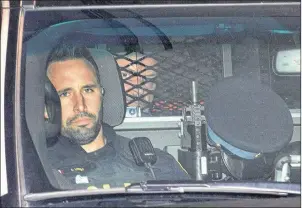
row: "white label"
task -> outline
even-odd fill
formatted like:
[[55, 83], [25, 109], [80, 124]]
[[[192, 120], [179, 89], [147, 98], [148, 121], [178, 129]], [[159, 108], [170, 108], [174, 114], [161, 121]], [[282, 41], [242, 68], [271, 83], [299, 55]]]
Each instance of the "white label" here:
[[77, 184], [85, 184], [89, 183], [88, 177], [86, 176], [77, 175], [75, 178], [76, 185]]
[[130, 107], [132, 106], [126, 108], [126, 113], [125, 117], [139, 117], [141, 116], [141, 112], [139, 107]]
[[300, 73], [301, 71], [301, 53], [300, 49], [293, 49], [289, 50], [280, 51], [277, 53], [276, 62], [276, 70], [281, 73]]
[[201, 173], [202, 175], [206, 175], [207, 173], [207, 158], [205, 157], [201, 157]]

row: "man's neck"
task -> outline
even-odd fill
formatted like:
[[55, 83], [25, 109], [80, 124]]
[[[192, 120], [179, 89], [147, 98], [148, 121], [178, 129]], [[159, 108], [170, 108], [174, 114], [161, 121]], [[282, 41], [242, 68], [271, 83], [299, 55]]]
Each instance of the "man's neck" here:
[[94, 140], [90, 143], [85, 145], [81, 145], [82, 148], [88, 153], [90, 153], [98, 150], [104, 147], [105, 145], [105, 140], [103, 134], [103, 128], [101, 128], [101, 129], [95, 140]]

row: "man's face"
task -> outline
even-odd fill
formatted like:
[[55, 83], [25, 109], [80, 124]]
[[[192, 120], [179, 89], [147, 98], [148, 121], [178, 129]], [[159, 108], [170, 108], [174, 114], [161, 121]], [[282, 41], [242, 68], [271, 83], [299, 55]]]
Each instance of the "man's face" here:
[[61, 134], [69, 138], [75, 142], [81, 145], [87, 144], [93, 141], [99, 133], [101, 126], [100, 118], [101, 102], [101, 90], [92, 65], [83, 59], [73, 59], [75, 60], [70, 60], [55, 62], [51, 63], [48, 68], [48, 77], [56, 89], [61, 100], [62, 116], [62, 123]]

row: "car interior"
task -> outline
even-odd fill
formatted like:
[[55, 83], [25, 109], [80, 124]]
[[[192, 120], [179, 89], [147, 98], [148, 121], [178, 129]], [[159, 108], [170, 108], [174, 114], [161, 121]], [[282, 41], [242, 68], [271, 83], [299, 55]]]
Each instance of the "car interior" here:
[[[60, 103], [55, 90], [45, 75], [46, 61], [49, 52], [59, 39], [64, 38], [67, 43], [69, 41], [87, 45], [91, 52], [99, 68], [101, 82], [105, 89], [103, 112], [103, 121], [114, 127], [117, 133], [128, 138], [143, 137], [149, 137], [154, 147], [168, 152], [185, 167], [194, 178], [194, 168], [188, 164], [191, 156], [187, 156], [182, 151], [189, 146], [192, 138], [188, 140], [184, 135], [188, 135], [183, 129], [184, 111], [193, 100], [192, 95], [192, 81], [196, 80], [198, 89], [196, 102], [200, 107], [211, 95], [210, 90], [215, 85], [228, 77], [249, 77], [269, 87], [285, 100], [287, 106], [285, 110], [292, 117], [288, 120], [289, 126], [287, 137], [282, 140], [285, 147], [290, 140], [288, 148], [281, 154], [288, 159], [291, 155], [300, 156], [300, 152], [295, 147], [300, 147], [300, 113], [296, 110], [300, 108], [300, 100], [297, 89], [297, 81], [301, 76], [288, 76], [278, 73], [276, 66], [269, 67], [277, 54], [282, 48], [280, 42], [284, 45], [283, 49], [294, 49], [298, 47], [297, 43], [292, 41], [293, 36], [273, 33], [272, 41], [266, 42], [263, 38], [254, 36], [246, 37], [245, 31], [241, 32], [240, 24], [232, 26], [232, 30], [238, 31], [239, 42], [224, 34], [217, 42], [211, 37], [193, 36], [188, 30], [188, 34], [182, 37], [172, 36], [167, 39], [167, 35], [160, 35], [149, 37], [140, 35], [138, 41], [126, 36], [105, 36], [107, 44], [102, 40], [98, 27], [104, 27], [108, 22], [96, 20], [73, 21], [68, 24], [57, 24], [36, 35], [25, 42], [23, 52], [23, 62], [26, 76], [24, 84], [25, 112], [26, 124], [39, 157], [48, 178], [55, 187], [61, 189], [67, 188], [57, 181], [61, 180], [48, 164], [46, 152], [48, 147], [54, 145], [60, 130]], [[210, 173], [213, 181], [219, 181], [229, 177], [220, 167], [223, 163], [233, 166], [232, 170], [238, 168], [242, 159], [230, 158], [231, 153], [224, 149], [223, 154], [214, 147], [208, 159], [212, 165]], [[270, 167], [269, 173], [274, 172], [274, 177], [270, 180], [285, 181], [283, 167], [280, 162], [276, 162], [274, 167]], [[228, 25], [218, 24], [216, 28], [217, 34], [224, 30], [230, 30]], [[292, 182], [301, 180], [296, 171], [290, 171]], [[43, 115], [45, 103], [50, 119], [44, 120]], [[230, 170], [233, 180], [245, 179]], [[156, 88], [150, 89], [146, 87], [148, 83], [156, 83]], [[140, 66], [142, 71], [132, 72], [130, 66], [134, 65], [137, 71]], [[156, 74], [148, 79], [148, 71]], [[152, 95], [152, 100], [145, 99], [147, 95]], [[119, 64], [122, 58], [127, 64]], [[153, 62], [149, 65], [148, 58], [152, 58]], [[253, 163], [245, 165], [251, 169]], [[126, 84], [130, 85], [130, 90], [125, 88]], [[207, 148], [211, 149], [210, 145], [206, 144]], [[136, 33], [143, 33], [142, 29]], [[143, 80], [138, 82], [138, 77]], [[108, 29], [108, 33], [113, 32]]]
[[[19, 0], [15, 1], [1, 1], [1, 145], [1, 207], [131, 207], [190, 206], [241, 207], [248, 206], [273, 207], [300, 206], [301, 196], [301, 1], [212, 1], [97, 0], [51, 1]], [[60, 137], [63, 120], [77, 110], [75, 100], [64, 100], [75, 104], [72, 109], [60, 101], [77, 85], [72, 81], [72, 87], [57, 91], [47, 75], [46, 63], [51, 60], [48, 55], [60, 41], [87, 47], [96, 63], [102, 87], [103, 106], [102, 115], [105, 128], [112, 126], [117, 134], [130, 139], [125, 141], [119, 138], [118, 143], [87, 155], [76, 143], [69, 148], [67, 138]], [[111, 155], [116, 144], [121, 150], [128, 146], [131, 151]], [[93, 112], [98, 110], [98, 97], [91, 96], [95, 102], [90, 102]], [[92, 92], [96, 85], [85, 85], [83, 92]], [[177, 180], [187, 172], [192, 180]], [[108, 128], [105, 135], [105, 143], [113, 132]], [[73, 120], [89, 113], [77, 114]], [[86, 79], [87, 72], [79, 67]], [[160, 157], [165, 154], [170, 163]], [[83, 79], [73, 73], [76, 80]], [[81, 117], [78, 122], [88, 122]], [[82, 131], [91, 135], [92, 131]], [[156, 175], [160, 172], [164, 179]], [[103, 159], [110, 162], [104, 165]], [[116, 155], [120, 160], [115, 163]]]

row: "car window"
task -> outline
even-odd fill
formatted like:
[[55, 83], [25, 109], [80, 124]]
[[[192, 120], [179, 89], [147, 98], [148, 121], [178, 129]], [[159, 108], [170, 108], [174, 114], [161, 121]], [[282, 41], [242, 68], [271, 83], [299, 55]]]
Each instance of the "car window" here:
[[[30, 96], [40, 96], [37, 105], [44, 102], [43, 92], [37, 89], [32, 85], [40, 85], [46, 74], [48, 55], [61, 38], [66, 36], [62, 44], [75, 43], [85, 45], [95, 59], [96, 65], [102, 70], [107, 70], [108, 79], [101, 76], [100, 84], [96, 80], [82, 91], [81, 97], [97, 91], [101, 97], [111, 96], [112, 106], [104, 101], [104, 116], [110, 126], [116, 127], [118, 135], [141, 138], [154, 136], [153, 145], [160, 150], [157, 155], [166, 154], [170, 166], [177, 167], [195, 179], [193, 160], [185, 159], [184, 152], [197, 152], [194, 138], [204, 135], [203, 151], [208, 153], [206, 160], [209, 165], [208, 175], [213, 181], [228, 180], [257, 180], [278, 177], [270, 175], [275, 169], [276, 154], [285, 150], [293, 136], [298, 139], [300, 132], [293, 127], [300, 125], [293, 117], [300, 113], [301, 104], [300, 73], [300, 17], [290, 16], [285, 17], [260, 15], [256, 16], [244, 15], [187, 15], [183, 14], [163, 16], [141, 15], [125, 10], [114, 11], [103, 9], [85, 9], [74, 11], [35, 11], [27, 13], [25, 19], [24, 44], [27, 67], [24, 74], [29, 73], [31, 64], [39, 61], [40, 76], [25, 83], [38, 93]], [[215, 90], [222, 83], [226, 83], [232, 78], [239, 84], [241, 79], [253, 80], [245, 84], [254, 89], [263, 85], [263, 93], [270, 92], [269, 97], [263, 101], [273, 105], [269, 99], [276, 99], [280, 105], [259, 115], [260, 110], [249, 103], [257, 103], [257, 97], [236, 96], [236, 86], [233, 94], [227, 91], [228, 87]], [[57, 152], [51, 153], [62, 157], [55, 162], [62, 165], [51, 169], [57, 174], [65, 172], [72, 176], [72, 181], [86, 189], [89, 184], [90, 171], [95, 171], [92, 160], [82, 162], [84, 158], [78, 155], [81, 161], [78, 165], [71, 158], [68, 167], [63, 162], [68, 157]], [[246, 106], [254, 113], [241, 114], [232, 108], [235, 113], [231, 115], [223, 111], [222, 107], [232, 105], [244, 97]], [[213, 90], [221, 97], [229, 95], [223, 102], [219, 111], [211, 111], [213, 118], [205, 113], [205, 103], [208, 102], [207, 109], [214, 109], [217, 103], [212, 102]], [[62, 107], [77, 85], [71, 82], [74, 74], [69, 74], [68, 79], [73, 87], [59, 89]], [[255, 142], [249, 146], [244, 140], [255, 133], [255, 141], [270, 134], [266, 144], [270, 143], [273, 148], [262, 148]], [[117, 167], [113, 165], [99, 173], [103, 177], [110, 177], [110, 181], [119, 181], [121, 175], [114, 175]], [[113, 98], [122, 94], [114, 94], [121, 83], [126, 109], [118, 105], [119, 100]], [[111, 89], [101, 86], [104, 81], [109, 85], [115, 74], [113, 68], [117, 70], [120, 82], [115, 80], [117, 84]], [[221, 131], [226, 133], [231, 142], [237, 138], [239, 148], [222, 141]], [[47, 23], [38, 27], [35, 18], [41, 14]], [[248, 123], [257, 122], [260, 116], [261, 122], [253, 127], [239, 128]], [[77, 103], [79, 109], [84, 106], [81, 99], [73, 96], [73, 102]], [[227, 131], [227, 126], [240, 120], [239, 126]], [[31, 133], [33, 137], [47, 133], [34, 129]], [[80, 170], [89, 169], [86, 175], [71, 175]], [[160, 122], [160, 128], [149, 126], [149, 121]], [[260, 164], [257, 170], [249, 171], [254, 163]], [[283, 125], [284, 131], [274, 128], [276, 123]], [[47, 17], [61, 17], [61, 21], [48, 20]], [[171, 174], [164, 170], [160, 171], [167, 179]], [[146, 177], [138, 171], [132, 177]], [[200, 128], [193, 133], [189, 133], [192, 126]], [[121, 182], [122, 186], [133, 180], [129, 178]], [[46, 147], [40, 154], [47, 158]], [[115, 112], [125, 113], [125, 121], [123, 115], [115, 116]], [[124, 168], [131, 172], [132, 163]], [[128, 143], [119, 143], [124, 148], [129, 147]], [[159, 165], [165, 166], [164, 160], [159, 159]], [[48, 148], [52, 148], [57, 141], [57, 136], [54, 141]], [[256, 152], [244, 150], [244, 144], [248, 150], [254, 148]], [[47, 121], [52, 119], [50, 114], [45, 116]], [[70, 123], [79, 117], [68, 118]], [[77, 63], [76, 67], [90, 65]], [[221, 130], [220, 134], [215, 128], [217, 124]], [[225, 164], [226, 169], [220, 168], [219, 164]], [[49, 110], [43, 106], [40, 110], [41, 116], [44, 109]], [[274, 111], [279, 106], [283, 112]], [[105, 89], [98, 91], [98, 84]], [[287, 138], [279, 139], [279, 133]], [[195, 116], [205, 121], [200, 123]], [[36, 138], [35, 145], [42, 141]], [[254, 130], [261, 125], [261, 131]], [[201, 113], [196, 116], [194, 109]], [[223, 123], [225, 116], [230, 119]], [[171, 125], [163, 126], [166, 121]], [[130, 151], [126, 157], [132, 157]], [[202, 158], [199, 163], [205, 164]], [[273, 143], [281, 143], [275, 147]], [[109, 186], [102, 184], [104, 189]], [[276, 122], [271, 122], [272, 116]], [[60, 181], [61, 176], [55, 176]], [[36, 115], [27, 114], [28, 117]], [[62, 130], [65, 123], [63, 119]], [[28, 104], [27, 109], [32, 108]], [[57, 83], [61, 84], [56, 77]], [[32, 76], [36, 73], [30, 72]]]

